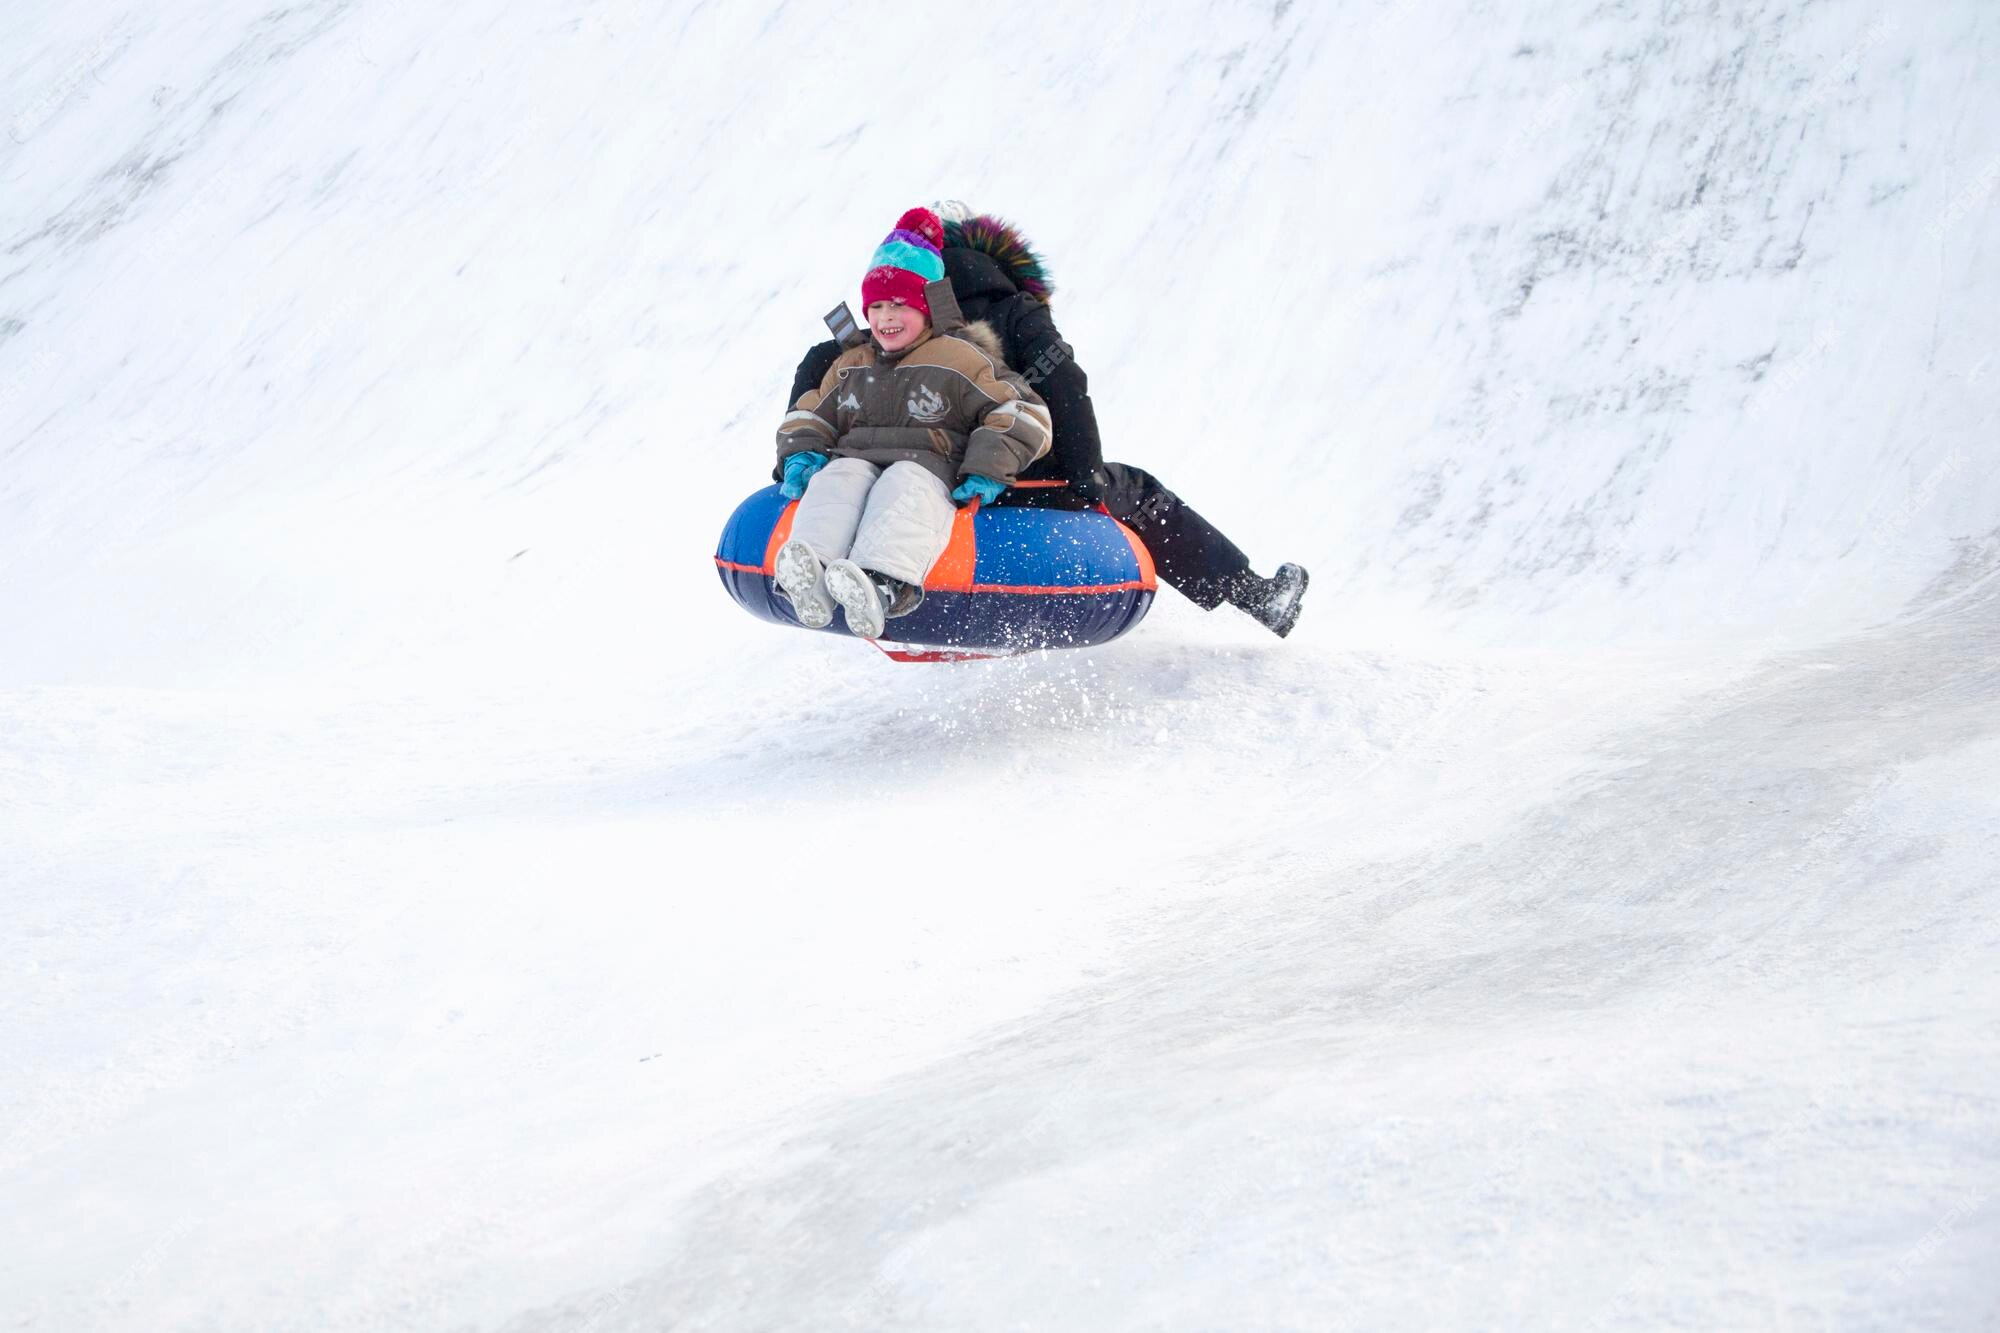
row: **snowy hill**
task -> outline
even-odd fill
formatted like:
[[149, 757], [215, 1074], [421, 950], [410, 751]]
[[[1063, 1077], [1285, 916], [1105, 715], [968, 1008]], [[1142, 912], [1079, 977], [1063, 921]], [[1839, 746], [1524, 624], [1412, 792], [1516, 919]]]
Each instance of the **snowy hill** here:
[[[0, 16], [0, 898], [12, 984], [0, 988], [0, 1317], [25, 1328], [1975, 1327], [2000, 1319], [2000, 928], [1991, 870], [2000, 854], [2000, 18], [1985, 4], [1487, 5], [1105, 5], [1059, 14], [586, 4], [444, 9], [367, 1], [26, 4]], [[903, 207], [948, 196], [1013, 216], [1047, 253], [1112, 456], [1154, 469], [1253, 553], [1313, 568], [1305, 619], [1289, 641], [1165, 596], [1141, 631], [1103, 650], [929, 671], [750, 620], [716, 588], [709, 558], [722, 518], [762, 478], [793, 363]]]

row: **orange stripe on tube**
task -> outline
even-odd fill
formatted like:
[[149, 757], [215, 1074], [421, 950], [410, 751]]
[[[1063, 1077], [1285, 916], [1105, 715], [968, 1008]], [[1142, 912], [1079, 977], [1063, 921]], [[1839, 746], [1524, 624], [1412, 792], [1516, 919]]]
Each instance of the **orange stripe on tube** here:
[[767, 543], [762, 569], [757, 571], [767, 575], [775, 575], [775, 558], [778, 551], [790, 537], [798, 501], [787, 503], [774, 525]]
[[1149, 590], [1157, 590], [1157, 577], [1153, 560], [1143, 543], [1132, 530], [1120, 521], [1113, 519], [1126, 539], [1132, 550], [1138, 565], [1141, 586]]
[[951, 535], [944, 551], [934, 563], [924, 580], [924, 588], [934, 591], [964, 592], [973, 591], [976, 559], [976, 537], [974, 521], [980, 505], [976, 502], [958, 509], [954, 517]]
[[1055, 595], [1091, 595], [1134, 590], [1153, 590], [1156, 585], [1148, 580], [1131, 580], [1107, 584], [1059, 586], [974, 584], [967, 591], [983, 594]]

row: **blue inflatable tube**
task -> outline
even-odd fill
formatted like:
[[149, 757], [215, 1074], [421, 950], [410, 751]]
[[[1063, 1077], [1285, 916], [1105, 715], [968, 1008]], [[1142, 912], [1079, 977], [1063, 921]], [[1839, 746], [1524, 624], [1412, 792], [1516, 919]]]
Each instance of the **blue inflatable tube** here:
[[[918, 649], [959, 650], [988, 654], [1105, 644], [1137, 625], [1149, 609], [1158, 586], [1153, 564], [1143, 545], [1127, 527], [1103, 512], [984, 505], [959, 511], [950, 542], [926, 579], [924, 602], [910, 615], [888, 621], [882, 641]], [[801, 628], [787, 600], [775, 590], [774, 555], [789, 535], [795, 503], [784, 499], [775, 484], [754, 493], [740, 504], [724, 528], [715, 559], [722, 584], [743, 608], [771, 623]], [[825, 632], [847, 633], [842, 612]]]

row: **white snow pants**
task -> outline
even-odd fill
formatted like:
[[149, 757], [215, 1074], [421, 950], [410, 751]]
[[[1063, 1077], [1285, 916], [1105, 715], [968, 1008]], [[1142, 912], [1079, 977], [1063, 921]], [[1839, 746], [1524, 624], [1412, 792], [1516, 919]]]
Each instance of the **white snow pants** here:
[[812, 477], [795, 512], [791, 537], [805, 541], [823, 562], [847, 558], [864, 569], [919, 586], [949, 541], [955, 510], [947, 484], [920, 464], [901, 460], [885, 470], [858, 458], [836, 458]]

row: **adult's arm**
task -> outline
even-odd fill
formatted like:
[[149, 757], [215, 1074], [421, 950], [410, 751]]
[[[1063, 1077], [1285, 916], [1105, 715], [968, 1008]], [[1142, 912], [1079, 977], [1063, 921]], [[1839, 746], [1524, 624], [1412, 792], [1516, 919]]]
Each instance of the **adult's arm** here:
[[1053, 419], [1054, 437], [1051, 449], [1053, 465], [1070, 481], [1072, 488], [1092, 499], [1100, 498], [1104, 483], [1102, 446], [1086, 375], [1058, 331], [1048, 307], [1033, 298], [1020, 297], [1010, 320], [1009, 341], [1023, 376], [1046, 403]]
[[821, 384], [828, 370], [841, 353], [843, 347], [838, 341], [829, 340], [813, 346], [799, 363], [787, 402], [788, 406], [796, 406], [801, 398]]

